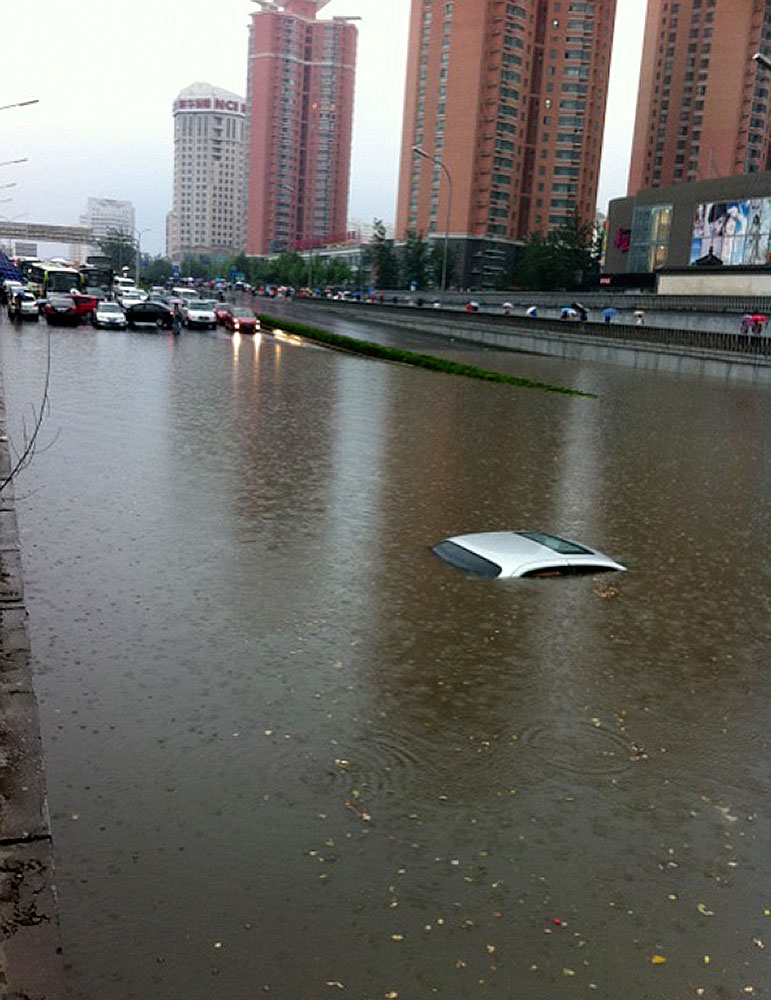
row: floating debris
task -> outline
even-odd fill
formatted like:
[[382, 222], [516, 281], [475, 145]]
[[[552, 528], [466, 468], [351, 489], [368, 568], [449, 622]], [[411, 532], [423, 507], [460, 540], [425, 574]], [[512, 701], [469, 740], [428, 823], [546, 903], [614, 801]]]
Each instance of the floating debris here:
[[658, 965], [664, 964], [668, 961], [665, 957], [659, 954], [654, 954], [651, 958], [651, 964]]
[[700, 913], [705, 916], [710, 916], [714, 915], [714, 911], [710, 910], [704, 903], [698, 903], [697, 908]]

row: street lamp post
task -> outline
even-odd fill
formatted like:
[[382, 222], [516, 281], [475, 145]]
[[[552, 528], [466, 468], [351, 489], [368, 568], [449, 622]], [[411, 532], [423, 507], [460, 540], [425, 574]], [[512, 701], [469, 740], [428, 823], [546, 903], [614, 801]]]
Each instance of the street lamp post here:
[[771, 58], [760, 52], [756, 52], [752, 57], [754, 61], [755, 61], [766, 70], [771, 70]]
[[135, 273], [135, 282], [138, 286], [140, 277], [140, 266], [141, 254], [140, 243], [142, 234], [153, 231], [149, 228], [138, 230], [135, 227], [134, 231], [136, 238], [136, 250]]
[[416, 145], [412, 147], [412, 152], [421, 157], [429, 160], [440, 167], [446, 176], [448, 187], [448, 194], [446, 216], [446, 222], [444, 240], [441, 291], [442, 299], [444, 299], [446, 290], [448, 251], [448, 243], [451, 213], [452, 197], [452, 181], [451, 174], [441, 158], [430, 154], [421, 147]]

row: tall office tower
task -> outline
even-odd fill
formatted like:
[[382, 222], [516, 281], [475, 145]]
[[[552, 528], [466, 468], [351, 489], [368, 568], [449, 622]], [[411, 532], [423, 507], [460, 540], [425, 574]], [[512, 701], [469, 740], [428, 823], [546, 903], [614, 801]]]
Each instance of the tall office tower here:
[[317, 21], [317, 14], [330, 0], [256, 0], [260, 9], [251, 16], [247, 89], [249, 109], [249, 175], [247, 245], [249, 254], [263, 254], [318, 246], [343, 240], [346, 234], [352, 129], [357, 29], [346, 16]]
[[649, 0], [648, 4], [628, 191], [631, 196], [641, 189], [692, 180], [703, 180], [769, 169], [769, 90], [771, 74], [752, 59], [753, 54], [771, 45], [771, 0]]
[[[411, 229], [427, 235], [446, 231], [449, 192], [452, 187], [449, 233], [452, 238], [479, 237], [513, 240], [561, 226], [575, 211], [588, 223], [594, 219], [616, 0], [451, 0], [412, 0], [397, 218], [397, 236]], [[416, 146], [424, 150], [431, 160], [413, 153]]]
[[167, 219], [167, 255], [177, 262], [186, 256], [225, 257], [244, 251], [245, 246], [244, 216], [245, 212], [245, 134], [246, 112], [244, 98], [206, 83], [195, 83], [183, 90], [174, 102], [174, 183], [173, 208]]
[[133, 241], [135, 226], [135, 212], [132, 202], [106, 198], [88, 198], [85, 212], [80, 216], [80, 224], [93, 230], [94, 244], [89, 246], [78, 244], [70, 246], [69, 257], [73, 262], [84, 263], [89, 254], [100, 253], [100, 241], [112, 235], [119, 234]]

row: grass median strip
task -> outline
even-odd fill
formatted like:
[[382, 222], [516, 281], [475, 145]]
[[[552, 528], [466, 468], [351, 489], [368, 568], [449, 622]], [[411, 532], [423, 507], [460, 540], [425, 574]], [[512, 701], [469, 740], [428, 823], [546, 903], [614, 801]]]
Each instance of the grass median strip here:
[[527, 388], [570, 395], [597, 398], [594, 394], [578, 390], [505, 374], [424, 354], [415, 353], [333, 333], [328, 331], [310, 327], [299, 323], [261, 314], [259, 318], [262, 326], [267, 330], [284, 331], [333, 348], [367, 357], [410, 365], [430, 370]]

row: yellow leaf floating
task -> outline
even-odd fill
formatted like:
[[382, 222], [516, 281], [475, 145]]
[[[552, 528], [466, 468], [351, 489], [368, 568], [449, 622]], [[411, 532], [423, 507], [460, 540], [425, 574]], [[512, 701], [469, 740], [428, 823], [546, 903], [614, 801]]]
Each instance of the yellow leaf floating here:
[[698, 911], [703, 915], [710, 916], [714, 915], [714, 911], [707, 908], [706, 904], [702, 903], [698, 903], [697, 906]]
[[665, 964], [667, 960], [664, 956], [658, 954], [654, 954], [651, 959], [651, 964], [658, 965]]

